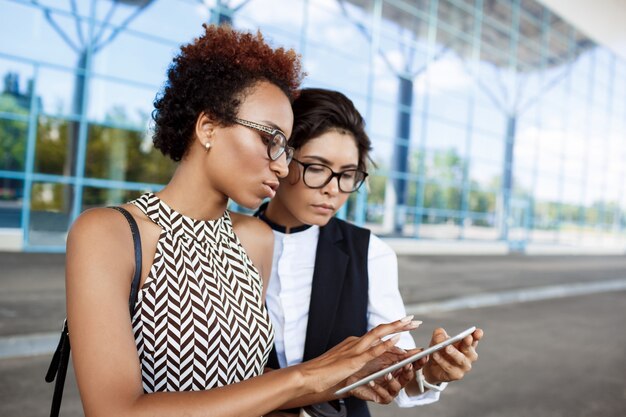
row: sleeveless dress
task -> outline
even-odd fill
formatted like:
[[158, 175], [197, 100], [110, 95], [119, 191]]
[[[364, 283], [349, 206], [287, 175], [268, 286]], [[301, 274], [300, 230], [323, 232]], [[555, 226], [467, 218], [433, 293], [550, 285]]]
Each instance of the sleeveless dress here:
[[144, 392], [204, 390], [238, 382], [261, 374], [273, 344], [273, 329], [262, 298], [262, 280], [233, 231], [231, 220], [227, 210], [219, 219], [207, 221], [195, 220], [176, 212], [151, 192], [131, 202], [151, 220], [162, 228], [155, 255], [148, 277], [139, 292], [132, 321], [135, 340], [141, 365]]

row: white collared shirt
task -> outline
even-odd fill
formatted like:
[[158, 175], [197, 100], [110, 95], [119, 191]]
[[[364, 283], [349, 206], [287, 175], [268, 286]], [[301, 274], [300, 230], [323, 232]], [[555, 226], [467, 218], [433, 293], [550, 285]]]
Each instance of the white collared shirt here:
[[[302, 362], [305, 343], [317, 245], [320, 231], [319, 226], [312, 226], [296, 233], [286, 234], [273, 229], [275, 238], [272, 271], [268, 286], [266, 302], [275, 332], [275, 345], [279, 363], [281, 367], [291, 366]], [[378, 237], [371, 233], [368, 251], [368, 271], [369, 279], [368, 302], [368, 330], [380, 324], [397, 320], [406, 316], [404, 305], [398, 289], [397, 258], [392, 249]], [[427, 391], [419, 396], [409, 397], [403, 389], [395, 399], [399, 407], [409, 407], [431, 403], [439, 400], [439, 392]], [[414, 341], [408, 332], [403, 332], [397, 346], [407, 350], [415, 348]]]

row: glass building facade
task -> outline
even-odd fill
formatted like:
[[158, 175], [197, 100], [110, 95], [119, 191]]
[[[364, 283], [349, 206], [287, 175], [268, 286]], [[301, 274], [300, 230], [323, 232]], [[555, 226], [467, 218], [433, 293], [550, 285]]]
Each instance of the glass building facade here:
[[273, 45], [295, 48], [302, 56], [307, 76], [304, 85], [337, 89], [351, 97], [366, 119], [374, 150], [369, 185], [351, 198], [340, 216], [367, 226], [379, 234], [425, 239], [502, 241], [517, 250], [529, 243], [586, 246], [625, 246], [626, 235], [626, 62], [594, 42], [534, 0], [204, 0], [0, 0], [0, 71], [3, 81], [0, 101], [0, 247], [36, 251], [63, 251], [68, 227], [82, 211], [91, 207], [123, 203], [147, 190], [159, 190], [176, 167], [151, 146], [150, 129], [151, 103], [162, 85], [168, 65], [180, 45], [201, 34], [203, 23], [229, 23], [238, 29], [260, 30]]

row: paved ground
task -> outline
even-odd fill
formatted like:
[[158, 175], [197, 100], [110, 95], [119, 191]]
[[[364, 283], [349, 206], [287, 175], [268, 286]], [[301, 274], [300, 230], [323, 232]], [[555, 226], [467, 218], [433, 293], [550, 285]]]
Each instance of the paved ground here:
[[[492, 417], [611, 417], [626, 416], [626, 293], [620, 292], [479, 309], [458, 311], [423, 318], [425, 331], [430, 325], [441, 324], [455, 331], [475, 323], [485, 330], [486, 335], [479, 349], [479, 360], [464, 380], [450, 384], [438, 403], [416, 409], [399, 409], [394, 406], [372, 406], [376, 417], [406, 416], [453, 417], [469, 416]], [[420, 334], [414, 337], [424, 343], [427, 338]]]
[[[475, 323], [485, 330], [486, 336], [480, 348], [480, 358], [473, 371], [462, 381], [450, 385], [439, 403], [422, 408], [401, 410], [394, 406], [372, 406], [375, 417], [402, 416], [573, 416], [626, 416], [626, 291], [620, 291], [493, 307], [463, 310], [420, 316], [424, 323], [415, 336], [418, 344], [425, 344], [433, 328], [442, 325], [452, 333]], [[399, 259], [402, 292], [406, 303], [439, 301], [470, 294], [476, 295], [514, 289], [626, 279], [626, 257], [535, 257], [519, 256], [485, 257], [403, 257]], [[0, 340], [16, 335], [56, 331], [64, 314], [63, 272], [63, 255], [0, 254]], [[50, 357], [49, 355], [0, 360], [0, 416], [41, 416], [47, 413], [53, 388], [42, 380]], [[78, 416], [82, 414], [75, 385], [71, 376], [67, 385], [62, 416]]]

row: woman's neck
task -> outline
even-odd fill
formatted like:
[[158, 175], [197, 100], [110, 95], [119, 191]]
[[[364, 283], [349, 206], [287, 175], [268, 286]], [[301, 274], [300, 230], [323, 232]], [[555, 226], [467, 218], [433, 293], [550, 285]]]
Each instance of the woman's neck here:
[[265, 217], [275, 224], [285, 227], [287, 233], [289, 233], [291, 229], [299, 227], [306, 225], [296, 218], [282, 203], [278, 198], [273, 198], [269, 203], [264, 213]]
[[228, 197], [214, 188], [206, 176], [198, 175], [198, 169], [190, 164], [182, 161], [176, 170], [172, 178], [165, 188], [156, 195], [175, 210], [184, 215], [197, 220], [211, 220], [216, 219], [222, 216], [227, 207], [228, 201]]

